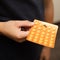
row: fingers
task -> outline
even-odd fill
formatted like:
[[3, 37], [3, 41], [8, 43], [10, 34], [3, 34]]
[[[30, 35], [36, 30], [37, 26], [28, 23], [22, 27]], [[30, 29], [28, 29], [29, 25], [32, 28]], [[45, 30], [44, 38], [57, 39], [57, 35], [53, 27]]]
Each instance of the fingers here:
[[29, 31], [17, 31], [16, 35], [17, 39], [19, 39], [26, 38], [29, 33]]
[[29, 31], [24, 32], [26, 31], [21, 31], [21, 32], [17, 34], [15, 39], [14, 40], [20, 43], [25, 41], [26, 36], [28, 35]]
[[19, 26], [27, 26], [27, 27], [35, 25], [33, 24], [35, 23], [25, 20], [27, 21], [16, 21], [16, 24]]
[[19, 36], [23, 38], [27, 37], [28, 33], [29, 35], [29, 31], [21, 31], [20, 33], [21, 35]]

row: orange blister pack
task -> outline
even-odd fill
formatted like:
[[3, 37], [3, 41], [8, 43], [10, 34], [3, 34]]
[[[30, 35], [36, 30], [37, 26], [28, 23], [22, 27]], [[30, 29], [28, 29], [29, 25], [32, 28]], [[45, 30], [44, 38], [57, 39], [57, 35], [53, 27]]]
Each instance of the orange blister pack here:
[[29, 41], [42, 45], [47, 47], [54, 48], [55, 44], [56, 37], [58, 28], [58, 26], [56, 25], [45, 22], [37, 20], [34, 20], [34, 24], [31, 28], [29, 33], [26, 39]]

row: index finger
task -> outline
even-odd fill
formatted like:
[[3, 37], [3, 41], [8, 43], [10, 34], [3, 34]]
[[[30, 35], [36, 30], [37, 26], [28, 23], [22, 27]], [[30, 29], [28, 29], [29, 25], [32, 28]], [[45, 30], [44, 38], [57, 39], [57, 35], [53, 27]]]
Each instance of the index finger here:
[[17, 25], [20, 26], [27, 26], [27, 27], [35, 25], [34, 24], [34, 22], [32, 22], [25, 20], [27, 21], [16, 21]]

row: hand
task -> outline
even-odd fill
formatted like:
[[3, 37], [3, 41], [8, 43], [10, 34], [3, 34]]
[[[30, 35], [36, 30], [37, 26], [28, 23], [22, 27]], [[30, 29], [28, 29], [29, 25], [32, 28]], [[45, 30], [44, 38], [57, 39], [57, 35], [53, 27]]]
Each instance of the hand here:
[[30, 30], [26, 31], [22, 31], [21, 28], [22, 27], [27, 27], [25, 28], [33, 26], [33, 22], [27, 21], [9, 21], [7, 22], [2, 22], [1, 29], [1, 33], [10, 38], [18, 42], [21, 42], [23, 38], [24, 38], [28, 35], [29, 31]]
[[50, 48], [46, 47], [44, 47], [41, 54], [40, 60], [50, 60]]

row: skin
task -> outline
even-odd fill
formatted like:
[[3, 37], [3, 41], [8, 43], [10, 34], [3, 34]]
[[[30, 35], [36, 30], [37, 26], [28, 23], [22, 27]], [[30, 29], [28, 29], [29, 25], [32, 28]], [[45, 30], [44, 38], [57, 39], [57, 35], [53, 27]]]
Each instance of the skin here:
[[[44, 0], [45, 13], [45, 20], [46, 22], [53, 23], [54, 10], [53, 5], [53, 1], [51, 0]], [[40, 60], [44, 60], [42, 59], [46, 60], [50, 60], [50, 51], [51, 49], [47, 47], [44, 47], [42, 51]]]
[[3, 34], [8, 37], [18, 42], [20, 42], [24, 41], [24, 38], [28, 35], [29, 31], [30, 30], [23, 31], [22, 32], [21, 27], [26, 27], [27, 28], [33, 26], [34, 23], [29, 21], [10, 21], [6, 22], [0, 22], [0, 34]]

